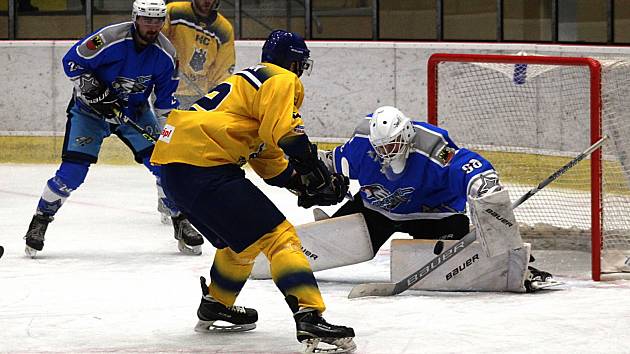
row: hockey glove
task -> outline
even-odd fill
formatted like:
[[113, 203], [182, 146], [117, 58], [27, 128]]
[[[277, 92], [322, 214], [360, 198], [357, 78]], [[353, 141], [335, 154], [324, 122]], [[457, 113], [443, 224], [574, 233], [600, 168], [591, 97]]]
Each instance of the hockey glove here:
[[81, 93], [82, 101], [92, 109], [96, 113], [106, 121], [113, 124], [122, 124], [122, 113], [123, 109], [122, 105], [115, 94], [105, 85], [101, 83], [98, 79], [91, 74], [88, 73], [81, 76], [75, 80], [75, 84]]
[[122, 124], [123, 108], [117, 97], [107, 87], [104, 92], [97, 96], [92, 98], [87, 96], [84, 96], [87, 103], [96, 113], [109, 123], [116, 124]]
[[342, 201], [348, 192], [349, 180], [345, 175], [335, 173], [330, 176], [330, 183], [313, 194], [304, 194], [298, 197], [298, 206], [305, 208], [309, 208], [315, 205], [324, 206], [334, 205]]
[[309, 208], [315, 205], [324, 206], [335, 205], [343, 200], [348, 191], [349, 183], [349, 179], [341, 174], [329, 174], [327, 180], [330, 181], [317, 190], [309, 190], [304, 183], [304, 180], [308, 180], [298, 173], [292, 177], [286, 187], [288, 189], [298, 196], [298, 206], [305, 208]]

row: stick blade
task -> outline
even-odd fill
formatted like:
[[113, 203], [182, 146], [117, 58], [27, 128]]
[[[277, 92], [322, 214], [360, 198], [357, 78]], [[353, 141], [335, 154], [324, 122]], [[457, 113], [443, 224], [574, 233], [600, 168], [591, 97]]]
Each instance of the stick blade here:
[[352, 289], [348, 295], [349, 299], [364, 297], [369, 296], [391, 296], [396, 294], [395, 289], [395, 284], [391, 283], [366, 283], [364, 284], [360, 284], [356, 286]]

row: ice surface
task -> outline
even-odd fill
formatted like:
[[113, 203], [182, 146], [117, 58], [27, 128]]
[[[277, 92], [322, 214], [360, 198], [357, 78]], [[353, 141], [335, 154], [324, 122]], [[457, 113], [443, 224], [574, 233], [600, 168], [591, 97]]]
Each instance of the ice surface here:
[[[195, 333], [196, 311], [200, 299], [199, 275], [207, 276], [214, 251], [207, 243], [200, 258], [179, 254], [170, 226], [161, 225], [156, 210], [156, 193], [153, 178], [142, 166], [93, 165], [84, 185], [70, 197], [48, 229], [44, 251], [35, 259], [25, 258], [23, 237], [45, 182], [53, 174], [58, 165], [22, 165], [0, 164], [0, 243], [6, 250], [0, 262], [0, 352], [114, 352], [295, 353], [302, 349], [296, 339], [291, 314], [278, 290], [270, 280], [248, 281], [236, 304], [258, 308], [260, 317], [257, 328], [251, 332], [217, 335]], [[630, 280], [596, 283], [588, 279], [588, 254], [534, 251], [541, 269], [551, 270], [567, 284], [559, 289], [533, 294], [487, 293], [438, 293], [410, 291], [394, 297], [347, 300], [346, 295], [356, 283], [389, 280], [389, 249], [386, 245], [372, 262], [317, 273], [328, 310], [324, 316], [331, 322], [355, 327], [358, 353], [451, 353], [476, 352], [630, 353]], [[310, 211], [297, 208], [295, 198], [286, 191], [268, 186], [248, 173], [258, 186], [266, 192], [295, 224], [313, 221]]]

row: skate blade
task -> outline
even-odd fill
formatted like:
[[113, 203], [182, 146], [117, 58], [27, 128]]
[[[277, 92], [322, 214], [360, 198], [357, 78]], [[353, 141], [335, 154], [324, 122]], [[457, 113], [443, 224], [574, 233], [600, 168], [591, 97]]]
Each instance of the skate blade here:
[[39, 251], [27, 245], [25, 247], [25, 252], [26, 256], [27, 256], [31, 258], [35, 258], [35, 257], [37, 253]]
[[551, 279], [550, 280], [544, 281], [532, 281], [530, 285], [532, 292], [562, 285], [566, 283]]
[[[302, 341], [306, 346], [304, 353], [326, 353], [328, 354], [333, 353], [337, 354], [348, 353], [354, 352], [356, 348], [356, 344], [354, 342], [352, 337], [346, 337], [344, 338], [312, 338]], [[322, 347], [319, 345], [323, 343]]]
[[182, 240], [178, 240], [178, 248], [181, 253], [188, 255], [195, 255], [197, 256], [202, 254], [202, 250], [201, 245], [195, 246], [189, 246]]
[[246, 324], [233, 324], [228, 322], [222, 321], [205, 321], [199, 320], [194, 329], [196, 332], [205, 333], [221, 333], [238, 332], [242, 332], [252, 330], [256, 328], [256, 323]]

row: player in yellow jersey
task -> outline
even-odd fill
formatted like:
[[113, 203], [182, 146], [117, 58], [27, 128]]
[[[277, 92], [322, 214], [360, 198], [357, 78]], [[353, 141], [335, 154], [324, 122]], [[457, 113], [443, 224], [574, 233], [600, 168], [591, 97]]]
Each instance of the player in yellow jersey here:
[[170, 2], [167, 6], [167, 18], [162, 31], [176, 48], [179, 61], [180, 82], [176, 94], [180, 102], [180, 108], [188, 109], [191, 104], [205, 94], [217, 84], [223, 81], [233, 73], [235, 62], [234, 35], [233, 28], [229, 21], [217, 11], [220, 0], [194, 0]]
[[261, 63], [238, 72], [195, 103], [188, 111], [174, 110], [169, 116], [152, 156], [152, 162], [162, 166], [162, 180], [166, 192], [185, 213], [193, 224], [217, 249], [210, 273], [211, 283], [207, 287], [202, 276], [203, 297], [197, 313], [200, 320], [195, 329], [200, 332], [217, 330], [216, 320], [231, 323], [221, 331], [254, 329], [257, 318], [256, 310], [233, 305], [250, 274], [256, 257], [261, 251], [270, 260], [272, 277], [294, 313], [298, 340], [313, 350], [321, 340], [344, 353], [355, 349], [353, 328], [328, 324], [321, 316], [325, 306], [309, 264], [303, 253], [295, 229], [273, 203], [247, 178], [241, 167], [246, 163], [269, 184], [290, 189], [298, 195], [298, 205], [309, 207], [315, 204], [332, 205], [342, 201], [348, 189], [348, 180], [340, 174], [331, 174], [317, 157], [317, 151], [304, 132], [303, 122], [298, 110], [303, 101], [304, 91], [299, 75], [313, 67], [304, 39], [295, 33], [276, 30], [271, 33], [263, 46]]

